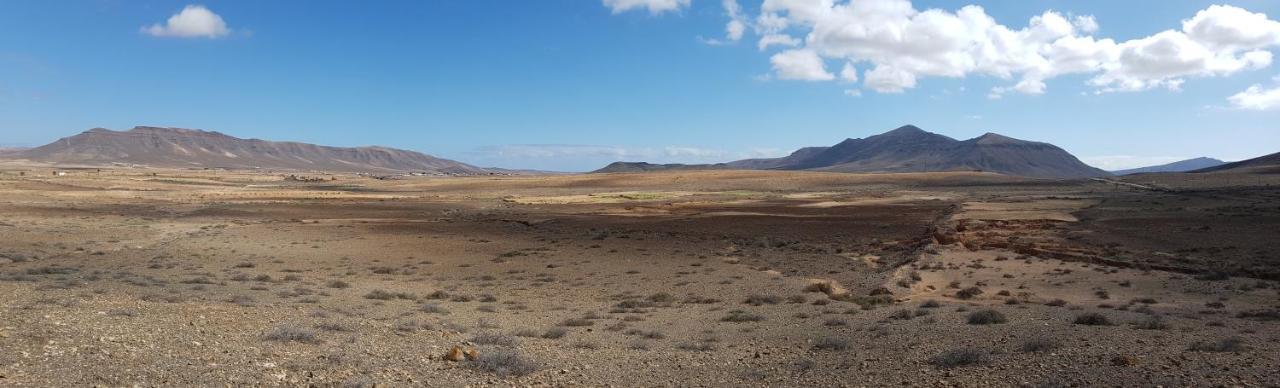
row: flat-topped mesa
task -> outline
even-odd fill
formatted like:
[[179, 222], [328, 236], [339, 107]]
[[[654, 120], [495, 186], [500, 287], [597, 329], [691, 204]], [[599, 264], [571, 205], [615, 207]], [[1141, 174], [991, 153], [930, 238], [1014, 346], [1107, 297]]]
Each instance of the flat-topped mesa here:
[[125, 132], [146, 134], [165, 135], [196, 136], [209, 136], [234, 138], [230, 136], [217, 131], [171, 127], [136, 126]]
[[61, 139], [44, 146], [24, 151], [18, 156], [29, 160], [59, 164], [93, 165], [130, 164], [156, 167], [189, 168], [279, 169], [285, 170], [384, 173], [409, 172], [466, 175], [489, 175], [490, 171], [477, 167], [412, 151], [383, 147], [333, 147], [294, 142], [281, 142], [253, 139], [241, 139], [215, 131], [166, 127], [138, 126], [126, 131], [115, 131], [103, 128], [94, 128], [79, 134]]

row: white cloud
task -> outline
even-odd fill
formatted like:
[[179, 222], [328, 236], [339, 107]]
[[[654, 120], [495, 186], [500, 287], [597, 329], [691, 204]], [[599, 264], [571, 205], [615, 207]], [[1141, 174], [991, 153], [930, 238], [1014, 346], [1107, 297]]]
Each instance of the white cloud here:
[[802, 43], [800, 40], [791, 36], [782, 34], [769, 34], [761, 37], [758, 42], [757, 46], [759, 50], [763, 51], [771, 46], [794, 47], [798, 46]]
[[187, 5], [183, 10], [167, 19], [163, 25], [159, 23], [144, 27], [140, 30], [146, 34], [158, 37], [196, 38], [220, 38], [228, 35], [231, 31], [221, 17], [202, 5]]
[[1280, 87], [1265, 89], [1260, 85], [1255, 85], [1251, 86], [1244, 91], [1228, 97], [1228, 101], [1236, 108], [1250, 110], [1273, 110], [1280, 109]]
[[737, 41], [741, 39], [744, 33], [746, 27], [744, 23], [740, 21], [736, 20], [731, 20], [726, 26], [726, 35], [729, 40], [733, 41]]
[[858, 75], [856, 67], [851, 63], [845, 63], [839, 75], [842, 80], [848, 82], [856, 82], [858, 79]]
[[695, 147], [670, 146], [663, 148], [663, 154], [668, 157], [679, 158], [691, 158], [699, 160], [724, 158], [730, 155], [730, 153], [722, 150], [711, 149]]
[[1268, 19], [1266, 15], [1261, 13], [1252, 13], [1242, 8], [1220, 5], [1214, 5], [1200, 11], [1192, 18], [1183, 22], [1183, 31], [1192, 39], [1214, 50], [1235, 49], [1246, 50], [1267, 47], [1280, 44], [1280, 22]]
[[683, 8], [689, 6], [691, 0], [602, 0], [604, 5], [610, 8], [614, 14], [620, 13], [636, 9], [647, 9], [649, 13], [655, 15], [667, 12], [673, 12], [678, 11]]
[[916, 75], [911, 72], [890, 66], [882, 65], [878, 65], [874, 68], [866, 72], [864, 84], [871, 89], [881, 93], [901, 93], [906, 89], [914, 88], [916, 85]]
[[1014, 29], [998, 24], [980, 6], [966, 6], [955, 12], [933, 9], [918, 11], [907, 0], [864, 0], [848, 2], [820, 1], [764, 0], [758, 24], [783, 27], [761, 27], [769, 31], [800, 31], [806, 33], [804, 47], [825, 58], [870, 64], [871, 69], [864, 74], [864, 81], [870, 89], [881, 92], [898, 93], [914, 87], [922, 77], [964, 77], [969, 74], [979, 73], [1008, 79], [1016, 75], [1026, 75], [1024, 82], [1008, 89], [1034, 93], [1042, 91], [1043, 79], [1056, 75], [1055, 58], [1046, 58], [1047, 54], [1056, 50], [1062, 54], [1064, 65], [1072, 65], [1082, 60], [1079, 45], [1093, 40], [1055, 42], [1063, 38], [1078, 38], [1080, 31], [1096, 28], [1096, 22], [1088, 16], [1076, 17], [1074, 22], [1053, 11], [1032, 17], [1026, 28]]
[[699, 35], [698, 40], [702, 43], [715, 46], [726, 45], [735, 43], [741, 40], [745, 33], [747, 28], [746, 22], [747, 22], [746, 16], [742, 13], [741, 7], [736, 0], [722, 0], [722, 6], [730, 20], [725, 26], [725, 39], [706, 38]]
[[754, 148], [740, 155], [744, 158], [772, 158], [786, 156], [793, 151], [776, 148]]
[[746, 28], [746, 18], [742, 11], [741, 7], [736, 0], [722, 0], [722, 6], [731, 20], [726, 25], [726, 38], [731, 41], [739, 41], [744, 35]]
[[724, 40], [713, 38], [708, 38], [701, 36], [696, 37], [698, 42], [711, 46], [718, 46], [727, 45], [733, 43], [732, 41]]
[[[757, 46], [761, 52], [775, 46], [787, 48], [769, 57], [777, 79], [850, 82], [842, 69], [840, 78], [825, 70], [824, 61], [833, 61], [867, 69], [860, 78], [866, 88], [884, 93], [900, 93], [917, 86], [921, 79], [933, 77], [963, 78], [972, 75], [991, 76], [1008, 82], [989, 91], [990, 98], [999, 98], [1008, 93], [1043, 94], [1049, 89], [1048, 80], [1067, 74], [1089, 74], [1088, 84], [1098, 93], [1137, 91], [1159, 88], [1176, 90], [1190, 78], [1223, 76], [1268, 67], [1274, 62], [1270, 49], [1280, 46], [1280, 23], [1263, 14], [1228, 5], [1209, 6], [1182, 22], [1180, 27], [1125, 41], [1093, 36], [1101, 28], [1095, 16], [1065, 14], [1050, 10], [1031, 17], [1023, 27], [1000, 24], [980, 6], [970, 5], [954, 10], [916, 9], [910, 0], [762, 0], [758, 15], [748, 16], [736, 0], [721, 0], [729, 17], [725, 34], [731, 42], [742, 38], [748, 30], [758, 35]], [[612, 7], [638, 8], [650, 1], [630, 0], [605, 0]], [[675, 10], [688, 3], [668, 0], [659, 2], [658, 10]]]
[[1073, 16], [1072, 24], [1081, 31], [1087, 33], [1093, 33], [1098, 31], [1100, 27], [1092, 15]]
[[1118, 46], [1118, 55], [1115, 61], [1103, 64], [1104, 72], [1091, 80], [1090, 84], [1098, 86], [1102, 92], [1119, 91], [1134, 91], [1160, 87], [1176, 90], [1185, 81], [1184, 77], [1199, 76], [1228, 75], [1245, 69], [1259, 69], [1270, 65], [1273, 56], [1268, 51], [1256, 50], [1240, 53], [1234, 49], [1215, 51], [1182, 32], [1167, 30], [1149, 37], [1127, 41]]
[[853, 97], [860, 97], [863, 95], [862, 94], [861, 90], [857, 89], [845, 89], [843, 92], [845, 95]]
[[827, 71], [821, 57], [812, 50], [797, 49], [785, 51], [774, 55], [770, 59], [774, 70], [779, 79], [814, 81], [826, 81], [835, 79], [835, 76]]

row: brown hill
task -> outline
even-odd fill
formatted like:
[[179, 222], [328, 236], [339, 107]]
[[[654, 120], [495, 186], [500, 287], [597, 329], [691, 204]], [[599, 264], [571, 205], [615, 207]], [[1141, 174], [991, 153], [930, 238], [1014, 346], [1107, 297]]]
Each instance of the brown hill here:
[[731, 168], [724, 164], [655, 164], [644, 162], [614, 162], [600, 169], [592, 172], [599, 173], [624, 172], [640, 172], [663, 171], [694, 170], [719, 170]]
[[951, 171], [986, 171], [1018, 176], [1045, 178], [1076, 178], [1108, 176], [1109, 172], [1086, 165], [1064, 150], [1051, 144], [1021, 140], [991, 133], [972, 139], [960, 141], [908, 125], [885, 133], [861, 139], [848, 139], [830, 147], [806, 147], [782, 158], [749, 159], [714, 165], [654, 165], [635, 163], [613, 164], [596, 172], [612, 172], [693, 169], [809, 170], [843, 172], [928, 172]]
[[1145, 173], [1185, 172], [1215, 167], [1227, 163], [1221, 160], [1205, 157], [1196, 157], [1198, 158], [1188, 159], [1166, 164], [1121, 170], [1111, 171], [1114, 175], [1125, 175]]
[[383, 173], [396, 172], [417, 172], [455, 174], [489, 174], [485, 169], [412, 151], [380, 147], [332, 147], [294, 142], [281, 142], [238, 138], [213, 131], [139, 126], [127, 131], [118, 131], [96, 128], [38, 147], [18, 152], [10, 156], [34, 161], [70, 165], [106, 165], [116, 163], [144, 165], [155, 167], [192, 168], [270, 169]]
[[1111, 175], [1105, 171], [1086, 165], [1064, 150], [1051, 144], [1021, 140], [991, 133], [972, 139], [960, 141], [908, 125], [885, 133], [861, 139], [848, 139], [830, 147], [816, 147], [804, 148], [788, 156], [774, 159], [755, 159], [727, 163], [731, 166], [757, 169], [810, 170], [845, 172], [915, 172], [938, 171], [987, 171], [1020, 176], [1047, 178], [1077, 178]]
[[14, 155], [23, 151], [28, 148], [12, 147], [0, 147], [0, 158], [9, 155]]
[[1191, 171], [1196, 173], [1209, 172], [1237, 172], [1260, 173], [1280, 173], [1280, 152], [1236, 162], [1222, 164], [1222, 165]]

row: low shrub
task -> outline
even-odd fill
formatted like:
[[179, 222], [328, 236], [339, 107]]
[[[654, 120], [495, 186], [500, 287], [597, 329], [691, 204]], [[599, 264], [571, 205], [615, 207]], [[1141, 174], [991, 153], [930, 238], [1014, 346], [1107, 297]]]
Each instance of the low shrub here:
[[1105, 315], [1098, 313], [1085, 313], [1076, 316], [1072, 323], [1077, 324], [1095, 326], [1106, 326], [1113, 325], [1112, 321]]
[[535, 361], [524, 356], [514, 349], [499, 349], [480, 352], [474, 361], [468, 364], [473, 368], [495, 374], [502, 377], [511, 376], [522, 376], [530, 374], [540, 369], [541, 365]]
[[989, 309], [973, 311], [967, 316], [967, 324], [980, 325], [999, 324], [1006, 323], [1007, 319], [1005, 315], [998, 311]]
[[1188, 350], [1202, 352], [1240, 352], [1245, 350], [1244, 340], [1239, 337], [1232, 337], [1212, 342], [1197, 341], [1190, 346]]
[[981, 365], [989, 363], [991, 359], [990, 353], [982, 349], [972, 348], [961, 348], [948, 351], [933, 357], [929, 359], [929, 363], [939, 368], [946, 369], [960, 367]]
[[286, 342], [315, 343], [318, 341], [315, 331], [308, 329], [292, 326], [285, 325], [275, 327], [265, 334], [264, 338], [271, 341]]

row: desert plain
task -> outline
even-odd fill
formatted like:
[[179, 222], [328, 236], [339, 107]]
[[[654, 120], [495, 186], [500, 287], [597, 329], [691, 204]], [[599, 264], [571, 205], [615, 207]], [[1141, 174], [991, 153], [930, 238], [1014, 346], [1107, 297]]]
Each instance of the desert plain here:
[[54, 169], [8, 163], [0, 171], [0, 386], [968, 386], [1277, 386], [1280, 378], [1280, 175], [1143, 174], [1103, 180], [1040, 180], [971, 172], [874, 174], [773, 171], [692, 171], [544, 176], [414, 177], [383, 179], [347, 174], [119, 168]]

